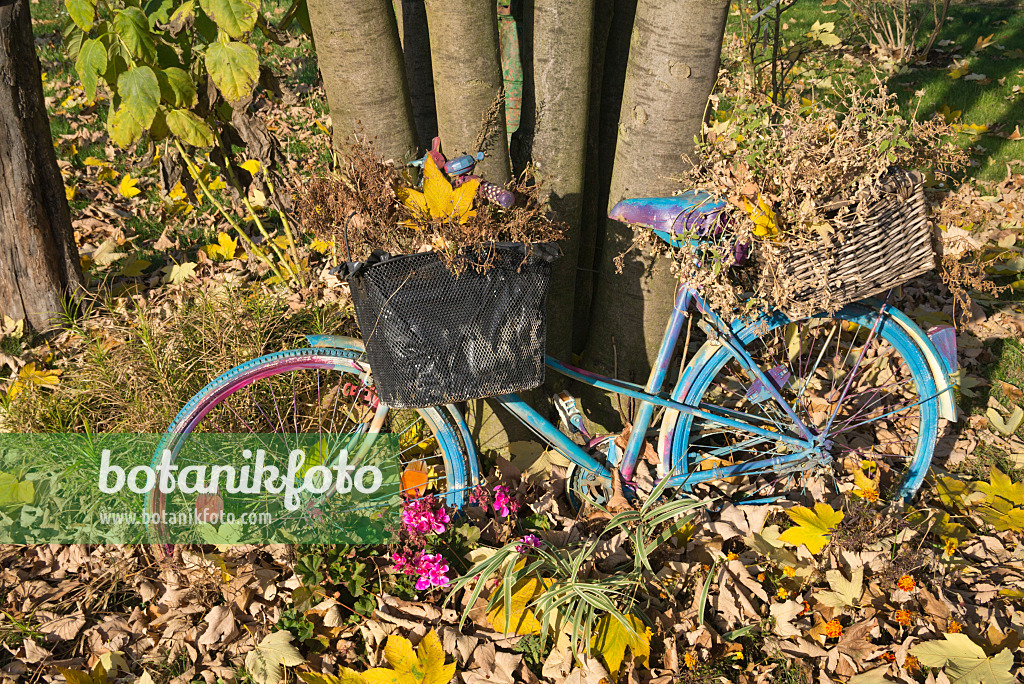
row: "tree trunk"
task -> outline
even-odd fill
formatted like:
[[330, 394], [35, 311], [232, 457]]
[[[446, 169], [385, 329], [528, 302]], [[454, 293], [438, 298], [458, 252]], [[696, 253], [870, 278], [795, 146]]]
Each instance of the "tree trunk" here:
[[547, 308], [547, 353], [563, 361], [571, 361], [574, 304], [586, 160], [591, 51], [595, 0], [534, 0], [526, 6], [524, 52], [524, 109], [521, 127], [528, 130], [525, 140], [532, 140], [530, 153], [534, 166], [534, 174], [544, 201], [557, 219], [565, 222], [570, 227], [562, 244], [563, 257], [554, 264]]
[[494, 0], [425, 0], [429, 28], [437, 120], [443, 151], [447, 157], [473, 153], [483, 132], [483, 148], [488, 156], [476, 167], [485, 179], [498, 184], [505, 184], [511, 177], [502, 87], [503, 83], [498, 39], [496, 6]]
[[418, 144], [420, 149], [429, 149], [432, 140], [437, 134], [437, 119], [430, 50], [430, 42], [424, 0], [394, 0], [397, 14], [408, 83], [415, 123]]
[[377, 152], [386, 158], [407, 159], [417, 156], [416, 131], [406, 78], [405, 66], [394, 9], [390, 0], [348, 0], [343, 7], [329, 0], [307, 0], [317, 51], [318, 63], [323, 80], [332, 119], [335, 149], [341, 151], [349, 137], [362, 127], [371, 139], [375, 138]]
[[598, 0], [595, 16], [595, 37], [592, 57], [591, 108], [588, 129], [588, 158], [575, 300], [573, 350], [578, 354], [585, 349], [591, 322], [591, 306], [594, 294], [599, 235], [603, 235], [606, 218], [609, 186], [614, 159], [619, 113], [621, 106], [623, 87], [637, 0]]
[[61, 312], [67, 297], [84, 285], [62, 178], [57, 163], [43, 97], [40, 65], [36, 55], [28, 0], [16, 0], [11, 4], [0, 6], [0, 306], [2, 313], [16, 320], [24, 317], [37, 331], [50, 329], [54, 315]]
[[[708, 98], [717, 78], [722, 40], [729, 4], [727, 0], [678, 0], [672, 3], [644, 0], [638, 1], [620, 111], [617, 140], [607, 209], [623, 198], [665, 196], [682, 187], [676, 179], [692, 166], [685, 157], [693, 152], [695, 136], [699, 136]], [[620, 223], [607, 220], [601, 245], [590, 335], [586, 350], [588, 368], [608, 374], [617, 363], [619, 378], [644, 383], [651, 367], [672, 308], [676, 283], [669, 270], [668, 258], [655, 259], [634, 252], [627, 256], [623, 274], [617, 274], [613, 260], [632, 243], [632, 229]]]

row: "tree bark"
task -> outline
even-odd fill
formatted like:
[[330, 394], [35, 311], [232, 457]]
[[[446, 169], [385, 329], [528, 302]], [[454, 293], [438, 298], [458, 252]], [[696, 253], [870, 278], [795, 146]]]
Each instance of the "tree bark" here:
[[399, 27], [419, 149], [429, 149], [432, 140], [437, 134], [437, 119], [430, 50], [430, 42], [424, 0], [394, 0]]
[[572, 352], [573, 318], [587, 147], [591, 56], [595, 0], [533, 0], [526, 5], [523, 48], [524, 80], [524, 109], [520, 127], [528, 132], [522, 140], [533, 142], [529, 151], [542, 199], [549, 207], [554, 217], [568, 224], [568, 232], [562, 243], [563, 257], [554, 264], [547, 308], [547, 353], [568, 363]]
[[444, 153], [448, 157], [475, 152], [479, 133], [486, 126], [483, 144], [487, 156], [476, 168], [486, 180], [500, 184], [508, 182], [511, 177], [502, 87], [503, 83], [498, 39], [496, 6], [494, 0], [425, 0], [431, 47], [431, 55], [438, 128]]
[[74, 238], [63, 182], [57, 163], [43, 97], [40, 65], [36, 55], [28, 0], [16, 0], [11, 4], [0, 6], [0, 306], [2, 313], [14, 319], [25, 318], [32, 327], [43, 332], [51, 327], [54, 316], [62, 311], [67, 298], [83, 286], [78, 250]]
[[635, 16], [637, 0], [598, 0], [595, 16], [594, 47], [592, 56], [591, 109], [588, 128], [588, 156], [575, 300], [573, 349], [577, 354], [584, 351], [589, 334], [596, 276], [596, 268], [599, 237], [603, 234], [607, 211], [608, 192], [614, 159], [618, 122], [631, 34]]
[[416, 131], [395, 13], [391, 0], [349, 0], [342, 6], [328, 0], [307, 0], [317, 51], [317, 56], [331, 114], [335, 149], [341, 151], [349, 137], [362, 129], [375, 141], [377, 152], [386, 158], [409, 159], [417, 155]]
[[[729, 6], [728, 0], [678, 0], [669, 4], [653, 0], [638, 1], [624, 87], [607, 209], [623, 198], [665, 196], [682, 187], [676, 179], [692, 166], [686, 157], [694, 151], [694, 138], [700, 134], [707, 101], [717, 77], [722, 40]], [[618, 275], [613, 260], [632, 243], [632, 229], [620, 223], [607, 220], [601, 245], [590, 335], [586, 350], [588, 368], [608, 373], [617, 363], [619, 378], [643, 383], [651, 368], [673, 304], [676, 283], [669, 270], [668, 260], [632, 253], [626, 257], [624, 272]]]

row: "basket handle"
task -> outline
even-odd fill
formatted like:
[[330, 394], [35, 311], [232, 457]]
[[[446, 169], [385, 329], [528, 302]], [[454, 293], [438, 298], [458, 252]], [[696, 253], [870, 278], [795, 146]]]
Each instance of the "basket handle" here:
[[351, 220], [358, 212], [354, 210], [346, 217], [343, 227], [343, 235], [346, 251], [346, 261], [351, 261], [352, 259], [348, 236], [348, 227]]

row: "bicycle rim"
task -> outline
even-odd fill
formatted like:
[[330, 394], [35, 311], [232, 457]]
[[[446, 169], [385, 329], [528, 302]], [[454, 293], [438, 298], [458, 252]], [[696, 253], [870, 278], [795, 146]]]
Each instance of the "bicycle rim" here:
[[[816, 469], [814, 461], [800, 461], [788, 469], [770, 468], [700, 486], [686, 485], [688, 490], [708, 489], [760, 501], [807, 491], [816, 499], [837, 491], [850, 491], [867, 499], [908, 500], [916, 493], [928, 469], [938, 435], [938, 403], [935, 386], [926, 359], [910, 336], [891, 318], [863, 304], [853, 304], [832, 316], [813, 317], [793, 323], [780, 314], [760, 323], [744, 347], [761, 369], [771, 375], [794, 412], [815, 433], [831, 443], [817, 455], [832, 467]], [[695, 373], [683, 400], [689, 406], [705, 405], [740, 411], [761, 427], [798, 436], [796, 425], [756, 379], [735, 360], [725, 347], [706, 347], [697, 357], [705, 362]], [[676, 424], [670, 462], [664, 465], [694, 477], [703, 470], [792, 455], [796, 447], [692, 416], [680, 415]]]
[[[404, 497], [429, 496], [443, 498], [447, 505], [460, 508], [469, 479], [469, 465], [456, 428], [441, 408], [409, 409], [389, 409], [378, 404], [365, 356], [353, 350], [309, 348], [285, 351], [264, 356], [234, 368], [208, 384], [183, 407], [166, 432], [154, 455], [154, 468], [163, 457], [164, 449], [170, 451], [170, 462], [181, 469], [191, 465], [216, 465], [218, 457], [193, 436], [203, 434], [273, 435], [287, 441], [290, 435], [321, 435], [326, 453], [335, 453], [344, 438], [357, 445], [367, 434], [390, 433], [397, 435], [402, 473], [416, 470], [424, 474], [410, 479], [417, 484], [402, 492]], [[165, 495], [158, 491], [146, 495], [146, 510], [150, 515], [194, 508], [198, 513], [205, 504], [200, 495], [176, 493]], [[149, 526], [153, 540], [165, 544], [167, 531], [159, 526]], [[258, 499], [252, 505], [259, 508]]]

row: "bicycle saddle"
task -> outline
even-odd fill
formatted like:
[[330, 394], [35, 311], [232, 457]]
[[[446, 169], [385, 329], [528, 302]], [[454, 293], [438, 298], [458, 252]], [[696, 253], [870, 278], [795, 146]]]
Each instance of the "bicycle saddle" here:
[[716, 226], [719, 213], [726, 207], [725, 200], [718, 199], [703, 191], [688, 191], [678, 195], [669, 197], [628, 199], [618, 202], [609, 213], [609, 218], [633, 225], [640, 225], [665, 234], [660, 236], [668, 242], [673, 235], [692, 233], [703, 236], [711, 229]]

